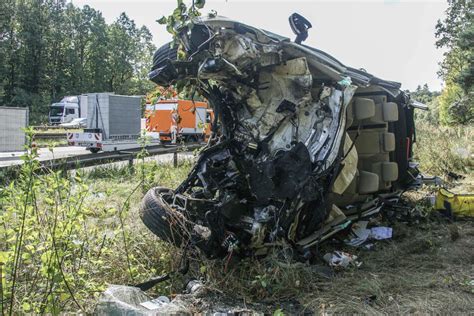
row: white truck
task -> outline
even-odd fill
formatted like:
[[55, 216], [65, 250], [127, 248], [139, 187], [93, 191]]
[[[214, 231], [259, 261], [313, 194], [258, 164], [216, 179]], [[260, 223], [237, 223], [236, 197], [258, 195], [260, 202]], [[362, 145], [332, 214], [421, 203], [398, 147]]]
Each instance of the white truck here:
[[[141, 129], [141, 112], [140, 101], [141, 97], [133, 96], [116, 95], [111, 93], [96, 93], [92, 94], [88, 94], [87, 103], [87, 128], [81, 133], [67, 133], [68, 144], [72, 146], [84, 146], [90, 151], [94, 153], [101, 151], [115, 151], [139, 148], [141, 145], [139, 141]], [[150, 134], [149, 145], [159, 144], [159, 136], [154, 137]]]
[[87, 95], [83, 95], [75, 96], [67, 96], [63, 98], [60, 102], [54, 103], [50, 106], [49, 117], [49, 125], [57, 125], [70, 122], [75, 119], [87, 117]]

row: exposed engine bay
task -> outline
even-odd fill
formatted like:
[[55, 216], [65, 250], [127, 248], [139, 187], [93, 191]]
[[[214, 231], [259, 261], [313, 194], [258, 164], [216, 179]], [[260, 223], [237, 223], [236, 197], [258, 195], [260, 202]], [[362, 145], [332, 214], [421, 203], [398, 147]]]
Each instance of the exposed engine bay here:
[[[169, 86], [181, 80], [191, 81], [200, 94], [208, 100], [215, 113], [211, 137], [187, 178], [176, 189], [156, 188], [149, 191], [142, 201], [141, 216], [146, 226], [160, 238], [178, 246], [190, 245], [201, 250], [208, 257], [222, 257], [233, 252], [243, 256], [265, 254], [269, 248], [283, 244], [293, 246], [302, 257], [310, 256], [312, 247], [336, 233], [350, 226], [351, 218], [362, 218], [378, 212], [384, 201], [395, 197], [410, 185], [417, 172], [412, 162], [412, 145], [415, 140], [413, 109], [416, 105], [400, 88], [400, 83], [382, 80], [363, 71], [347, 67], [326, 53], [299, 43], [307, 37], [305, 24], [296, 41], [220, 17], [196, 21], [192, 29], [180, 33], [180, 44], [187, 57], [179, 60], [176, 45], [166, 44], [155, 53], [150, 79], [161, 86]], [[297, 29], [303, 17], [296, 15], [290, 20]]]

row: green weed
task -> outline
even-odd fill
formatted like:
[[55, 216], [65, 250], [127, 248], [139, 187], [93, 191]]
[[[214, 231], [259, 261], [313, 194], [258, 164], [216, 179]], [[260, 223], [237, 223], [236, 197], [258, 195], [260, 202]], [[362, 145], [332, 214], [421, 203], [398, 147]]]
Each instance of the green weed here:
[[[90, 313], [99, 294], [110, 284], [132, 284], [141, 282], [152, 276], [160, 275], [173, 269], [175, 259], [171, 254], [173, 249], [161, 242], [146, 229], [138, 218], [138, 206], [144, 191], [149, 187], [157, 185], [173, 187], [187, 172], [191, 164], [184, 160], [179, 168], [173, 168], [168, 165], [160, 166], [155, 163], [143, 161], [134, 167], [140, 172], [131, 171], [128, 166], [95, 168], [88, 171], [78, 170], [70, 173], [54, 172], [40, 175], [36, 151], [30, 147], [24, 156], [19, 175], [0, 191], [0, 237], [1, 290], [2, 312], [6, 314], [27, 313], [50, 313], [55, 314], [66, 311]], [[156, 292], [172, 294], [172, 289], [169, 281], [157, 287]], [[31, 145], [31, 132], [27, 133]]]

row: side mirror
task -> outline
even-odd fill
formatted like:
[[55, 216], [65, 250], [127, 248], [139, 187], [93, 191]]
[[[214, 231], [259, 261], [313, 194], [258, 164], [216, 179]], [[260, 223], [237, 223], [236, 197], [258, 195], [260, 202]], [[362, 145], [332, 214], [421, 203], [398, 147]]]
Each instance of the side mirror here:
[[308, 29], [312, 28], [312, 24], [305, 18], [299, 14], [297, 13], [293, 13], [289, 18], [289, 23], [292, 30], [296, 36], [295, 42], [299, 44], [308, 38]]

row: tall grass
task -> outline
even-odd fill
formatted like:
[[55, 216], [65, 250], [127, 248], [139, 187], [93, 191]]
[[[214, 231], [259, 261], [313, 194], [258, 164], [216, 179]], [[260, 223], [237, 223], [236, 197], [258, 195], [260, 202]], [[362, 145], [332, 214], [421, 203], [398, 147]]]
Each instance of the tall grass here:
[[415, 144], [415, 159], [420, 163], [420, 167], [422, 171], [433, 175], [444, 176], [451, 172], [464, 175], [471, 174], [474, 166], [474, 126], [459, 126], [449, 127], [433, 125], [423, 122], [417, 124], [417, 140]]
[[[0, 228], [1, 314], [34, 313], [57, 313], [66, 311], [90, 313], [99, 294], [110, 284], [133, 284], [164, 273], [173, 269], [174, 258], [168, 245], [162, 243], [147, 230], [138, 218], [138, 206], [144, 191], [153, 186], [175, 186], [188, 171], [191, 163], [184, 162], [179, 168], [173, 168], [170, 164], [160, 165], [144, 162], [132, 170], [127, 166], [120, 168], [100, 168], [85, 172], [80, 170], [68, 173], [56, 172], [40, 175], [36, 152], [30, 147], [24, 157], [19, 176], [0, 191]], [[172, 294], [169, 281], [156, 288], [159, 292]]]

